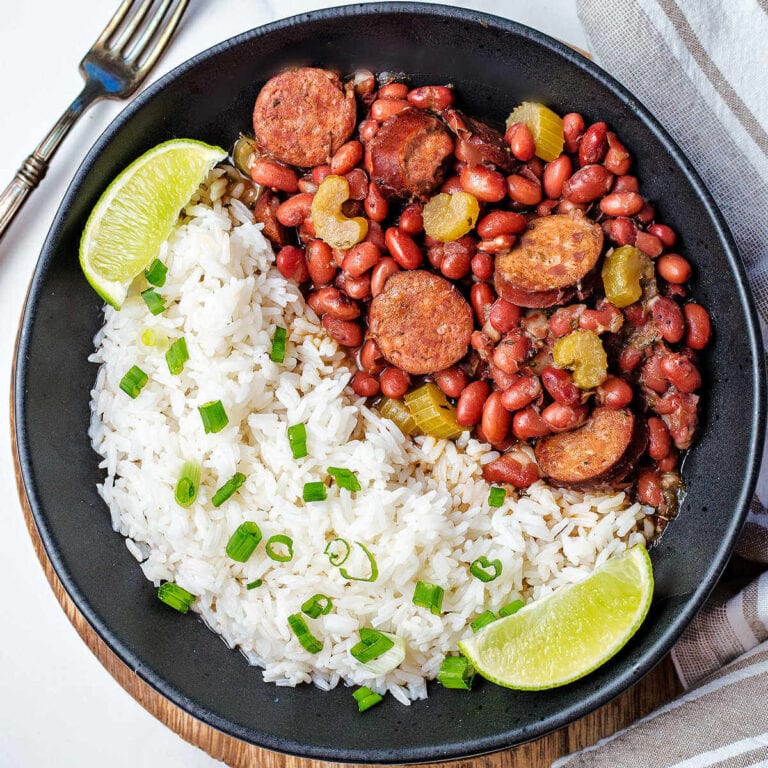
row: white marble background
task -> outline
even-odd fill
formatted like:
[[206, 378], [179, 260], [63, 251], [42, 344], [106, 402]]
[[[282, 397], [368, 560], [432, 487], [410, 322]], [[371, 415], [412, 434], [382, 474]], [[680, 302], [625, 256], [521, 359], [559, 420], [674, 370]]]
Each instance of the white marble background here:
[[[70, 180], [89, 147], [122, 107], [117, 101], [98, 104], [77, 124], [56, 157], [51, 171], [0, 244], [0, 574], [0, 768], [160, 766], [194, 768], [219, 764], [160, 724], [118, 686], [79, 639], [54, 598], [34, 554], [16, 497], [7, 416], [13, 347], [26, 287], [51, 220]], [[0, 186], [11, 180], [13, 172], [81, 88], [76, 65], [118, 5], [118, 0], [39, 0], [35, 2], [0, 1]], [[153, 75], [159, 76], [196, 53], [230, 36], [285, 16], [339, 3], [317, 0], [192, 0], [178, 35]], [[576, 15], [574, 0], [477, 0], [457, 4], [511, 18], [578, 46], [585, 47], [584, 33]]]

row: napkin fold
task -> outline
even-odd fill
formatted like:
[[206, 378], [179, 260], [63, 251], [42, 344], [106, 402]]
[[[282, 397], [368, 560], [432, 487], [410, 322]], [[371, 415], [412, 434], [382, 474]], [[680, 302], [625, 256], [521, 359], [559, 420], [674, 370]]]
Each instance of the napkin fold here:
[[[768, 0], [577, 0], [577, 10], [590, 42], [589, 48], [594, 60], [626, 86], [663, 124], [700, 173], [729, 225], [746, 268], [766, 339], [768, 316]], [[768, 446], [746, 524], [724, 579], [673, 649], [672, 658], [686, 694], [626, 729], [592, 747], [556, 761], [557, 768], [602, 767], [682, 768], [768, 766]]]

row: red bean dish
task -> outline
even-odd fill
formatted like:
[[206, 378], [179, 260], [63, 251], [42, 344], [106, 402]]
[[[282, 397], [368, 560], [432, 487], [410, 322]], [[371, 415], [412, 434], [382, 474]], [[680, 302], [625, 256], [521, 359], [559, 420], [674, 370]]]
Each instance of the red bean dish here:
[[385, 399], [399, 427], [414, 432], [401, 399], [431, 381], [444, 393], [441, 414], [503, 454], [483, 467], [485, 479], [523, 489], [540, 478], [559, 486], [633, 488], [638, 500], [656, 509], [659, 530], [675, 512], [680, 481], [677, 463], [694, 438], [701, 381], [697, 355], [710, 341], [711, 325], [707, 309], [688, 299], [689, 262], [675, 251], [676, 232], [658, 221], [653, 205], [641, 196], [629, 152], [605, 122], [588, 123], [576, 112], [559, 118], [539, 105], [530, 105], [561, 131], [553, 153], [534, 123], [510, 122], [505, 135], [456, 109], [453, 89], [440, 85], [411, 88], [401, 81], [378, 84], [372, 72], [358, 72], [346, 82], [330, 71], [302, 68], [280, 73], [266, 84], [256, 100], [248, 166], [253, 181], [265, 187], [254, 213], [278, 251], [276, 261], [280, 274], [303, 284], [309, 306], [319, 315], [328, 334], [350, 350], [358, 369], [350, 385], [359, 396]]

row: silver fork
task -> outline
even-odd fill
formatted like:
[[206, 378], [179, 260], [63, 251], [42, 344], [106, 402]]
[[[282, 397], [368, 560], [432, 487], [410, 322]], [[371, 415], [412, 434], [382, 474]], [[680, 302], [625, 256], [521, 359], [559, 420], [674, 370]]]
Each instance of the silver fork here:
[[81, 61], [79, 67], [85, 83], [82, 91], [62, 115], [49, 133], [26, 159], [11, 182], [0, 195], [0, 239], [30, 193], [41, 181], [56, 150], [75, 122], [92, 103], [103, 98], [124, 99], [132, 95], [144, 80], [168, 44], [188, 4], [188, 0], [124, 0], [102, 33]]

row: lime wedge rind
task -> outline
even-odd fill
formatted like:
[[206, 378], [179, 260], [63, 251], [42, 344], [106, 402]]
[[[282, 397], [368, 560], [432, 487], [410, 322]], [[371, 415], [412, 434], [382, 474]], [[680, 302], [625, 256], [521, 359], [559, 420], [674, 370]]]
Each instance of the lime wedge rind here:
[[513, 615], [492, 623], [473, 636], [459, 643], [459, 648], [482, 676], [499, 685], [520, 690], [541, 690], [565, 685], [589, 674], [619, 652], [640, 627], [650, 607], [653, 591], [653, 579], [651, 561], [644, 547], [639, 545], [608, 561], [585, 580], [561, 589], [541, 600], [531, 603]]
[[88, 218], [80, 243], [80, 265], [89, 283], [106, 302], [118, 309], [122, 305], [132, 281], [157, 255], [163, 242], [169, 235], [180, 211], [206, 177], [209, 169], [228, 155], [223, 149], [190, 139], [174, 139], [155, 146], [132, 163], [113, 180], [102, 195]]

